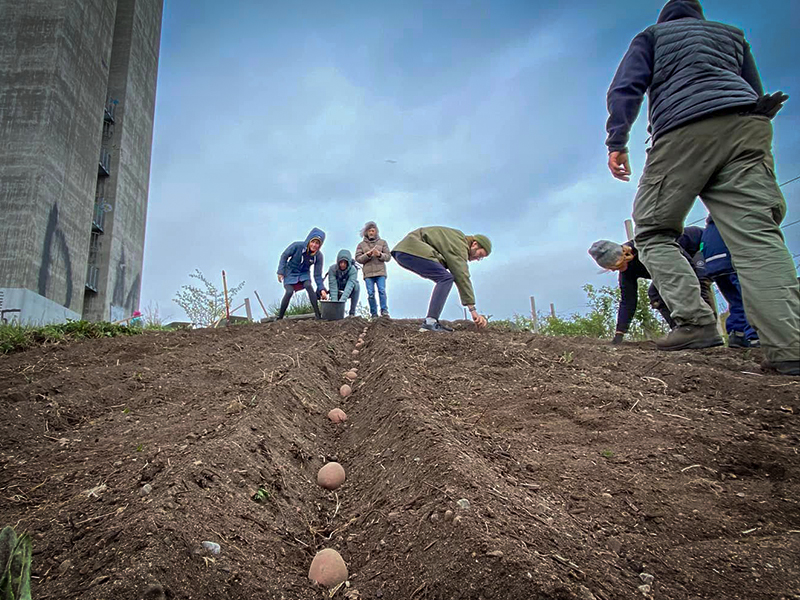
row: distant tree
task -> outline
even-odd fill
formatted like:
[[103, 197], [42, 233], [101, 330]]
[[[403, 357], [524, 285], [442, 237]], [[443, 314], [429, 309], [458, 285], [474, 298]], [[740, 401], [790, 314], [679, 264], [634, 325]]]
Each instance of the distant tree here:
[[[224, 292], [218, 288], [204, 276], [200, 270], [196, 269], [195, 273], [190, 273], [189, 277], [196, 279], [201, 283], [201, 288], [190, 285], [185, 285], [180, 288], [173, 300], [183, 309], [195, 327], [206, 327], [214, 323], [226, 314]], [[243, 281], [233, 288], [228, 287], [228, 298], [230, 303], [246, 283]]]

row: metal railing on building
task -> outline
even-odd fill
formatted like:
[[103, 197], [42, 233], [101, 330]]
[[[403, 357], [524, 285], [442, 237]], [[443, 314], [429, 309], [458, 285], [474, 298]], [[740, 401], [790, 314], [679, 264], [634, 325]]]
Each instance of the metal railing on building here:
[[99, 197], [95, 200], [92, 223], [92, 231], [102, 233], [104, 229], [105, 221], [106, 205], [103, 197]]
[[96, 292], [98, 291], [99, 269], [96, 265], [89, 264], [87, 268], [87, 274], [85, 287], [89, 290]]
[[101, 148], [100, 153], [99, 163], [98, 176], [109, 176], [110, 172], [111, 154], [106, 148]]

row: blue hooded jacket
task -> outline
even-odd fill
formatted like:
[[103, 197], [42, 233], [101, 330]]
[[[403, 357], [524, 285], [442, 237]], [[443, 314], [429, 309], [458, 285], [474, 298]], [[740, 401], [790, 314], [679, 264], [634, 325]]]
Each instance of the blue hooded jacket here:
[[712, 218], [709, 216], [706, 223], [706, 227], [703, 234], [701, 247], [704, 261], [704, 267], [706, 272], [709, 277], [714, 277], [725, 274], [730, 274], [735, 272], [729, 251], [716, 226]]
[[283, 283], [290, 285], [311, 280], [310, 268], [314, 265], [314, 277], [318, 291], [324, 288], [322, 273], [324, 258], [320, 248], [314, 255], [309, 252], [308, 246], [312, 239], [316, 238], [320, 240], [320, 245], [324, 244], [325, 234], [320, 228], [313, 228], [304, 241], [295, 242], [289, 245], [280, 257], [277, 274], [284, 277]]
[[[694, 98], [695, 105], [679, 116], [668, 120], [662, 125], [654, 124], [651, 119], [652, 134], [654, 138], [693, 119], [704, 117], [726, 108], [740, 105], [744, 102], [737, 95], [729, 97], [730, 79], [741, 77], [743, 88], [752, 88], [752, 102], [763, 93], [763, 86], [748, 43], [744, 42], [740, 74], [724, 74], [705, 80], [715, 70], [711, 68], [696, 72], [664, 73], [654, 73], [656, 60], [656, 36], [654, 27], [650, 27], [635, 37], [620, 64], [607, 94], [608, 117], [607, 128], [608, 136], [606, 142], [609, 152], [626, 152], [630, 131], [639, 113], [645, 94], [653, 92], [654, 74], [661, 79], [673, 77], [687, 77], [686, 85], [692, 84], [715, 100], [703, 102]], [[699, 0], [670, 0], [662, 9], [656, 27], [677, 21], [694, 22], [706, 22]], [[651, 111], [663, 111], [664, 97], [673, 93], [660, 91], [661, 97], [658, 107], [651, 107]], [[710, 22], [707, 28], [709, 37], [721, 27], [727, 26]], [[686, 50], [694, 40], [686, 39]], [[702, 57], [685, 59], [702, 62]], [[688, 91], [677, 85], [682, 90], [674, 93], [681, 94]], [[718, 49], [710, 48], [711, 55]], [[674, 69], [679, 65], [671, 65]]]
[[[331, 300], [343, 301], [349, 299], [354, 289], [358, 284], [358, 272], [354, 264], [351, 253], [346, 249], [342, 249], [338, 254], [336, 263], [330, 267], [327, 275]], [[342, 260], [346, 261], [348, 266], [345, 270], [339, 269], [339, 264]]]

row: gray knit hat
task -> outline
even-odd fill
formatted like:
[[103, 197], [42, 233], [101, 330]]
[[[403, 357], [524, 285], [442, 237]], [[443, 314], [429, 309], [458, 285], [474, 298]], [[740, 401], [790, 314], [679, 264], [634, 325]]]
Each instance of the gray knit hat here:
[[588, 252], [597, 263], [600, 266], [608, 270], [618, 264], [623, 254], [623, 247], [618, 243], [606, 240], [599, 240], [592, 244]]

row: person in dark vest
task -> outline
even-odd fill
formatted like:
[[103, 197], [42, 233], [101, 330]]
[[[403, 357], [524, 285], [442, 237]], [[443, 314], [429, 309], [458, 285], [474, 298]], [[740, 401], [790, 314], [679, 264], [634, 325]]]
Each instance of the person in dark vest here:
[[[651, 280], [651, 275], [641, 261], [633, 240], [622, 244], [606, 240], [599, 240], [592, 245], [588, 252], [599, 266], [610, 271], [619, 271], [620, 301], [618, 311], [616, 328], [612, 343], [616, 345], [622, 343], [635, 314], [638, 303], [638, 279]], [[693, 257], [700, 252], [703, 229], [698, 227], [687, 227], [677, 241], [682, 250], [683, 257], [691, 266], [700, 282], [704, 301], [712, 306], [710, 281], [701, 267], [697, 265]], [[651, 283], [648, 289], [648, 297], [651, 307], [659, 311], [663, 318], [672, 330], [677, 324], [655, 285]]]
[[711, 216], [706, 219], [706, 226], [703, 232], [701, 244], [703, 267], [707, 275], [717, 286], [728, 304], [729, 314], [725, 323], [728, 336], [728, 346], [732, 348], [741, 348], [756, 347], [760, 345], [758, 335], [754, 328], [748, 322], [744, 308], [739, 281], [728, 250]]
[[706, 20], [699, 0], [670, 0], [664, 7], [656, 23], [636, 36], [619, 66], [607, 95], [609, 114], [607, 126], [608, 167], [615, 178], [629, 182], [631, 173], [627, 146], [630, 130], [638, 115], [645, 93], [649, 100], [649, 128], [652, 140], [634, 203], [635, 241], [643, 262], [679, 326], [656, 344], [663, 350], [711, 347], [720, 343], [713, 311], [702, 301], [699, 283], [690, 265], [680, 258], [680, 249], [675, 240], [698, 195], [711, 214], [730, 251], [741, 283], [743, 300], [750, 322], [759, 334], [766, 358], [763, 368], [789, 375], [800, 375], [800, 295], [794, 266], [780, 229], [787, 205], [775, 178], [771, 121], [788, 97], [781, 93], [765, 96], [753, 55], [742, 31], [730, 25]]

